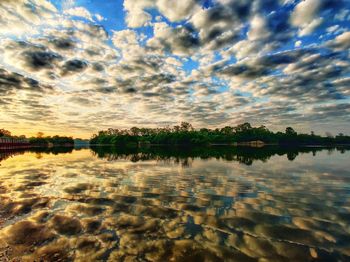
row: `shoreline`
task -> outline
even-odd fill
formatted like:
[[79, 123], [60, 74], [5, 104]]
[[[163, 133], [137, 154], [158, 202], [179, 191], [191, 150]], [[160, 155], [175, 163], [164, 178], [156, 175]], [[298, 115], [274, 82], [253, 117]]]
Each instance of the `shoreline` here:
[[55, 145], [51, 146], [29, 145], [17, 145], [15, 146], [0, 146], [0, 150], [5, 150], [20, 149], [24, 149], [39, 148], [43, 148], [47, 149], [52, 148], [58, 148], [58, 147], [62, 148], [64, 147], [69, 148], [73, 148], [76, 146], [72, 145]]
[[32, 146], [0, 146], [0, 151], [19, 150], [24, 149], [22, 150], [31, 149], [36, 149], [43, 148], [41, 149], [60, 148], [70, 148], [77, 149], [86, 148], [88, 149], [92, 147], [108, 147], [131, 148], [136, 148], [159, 147], [174, 147], [178, 148], [211, 147], [243, 147], [250, 148], [263, 149], [269, 147], [273, 147], [294, 148], [298, 147], [317, 148], [325, 148], [346, 147], [350, 147], [350, 144], [329, 144], [325, 145], [305, 144], [293, 144], [295, 145], [287, 144], [278, 144], [274, 143], [266, 144], [251, 144], [248, 142], [244, 142], [242, 143], [226, 144], [222, 143], [203, 145], [195, 145], [191, 144], [187, 145], [179, 144], [147, 144], [134, 146], [126, 145], [121, 146], [112, 144], [92, 144], [82, 147], [74, 145], [65, 145], [43, 146], [34, 145]]
[[267, 143], [263, 145], [258, 147], [250, 145], [248, 144], [250, 143], [227, 144], [222, 144], [216, 143], [218, 144], [199, 145], [191, 144], [183, 145], [185, 144], [147, 144], [135, 146], [125, 145], [122, 146], [113, 144], [91, 144], [87, 147], [97, 147], [101, 146], [116, 147], [137, 148], [152, 147], [184, 147], [182, 148], [191, 147], [217, 147], [221, 146], [234, 147], [245, 147], [262, 148], [271, 146], [284, 147], [319, 147], [323, 148], [330, 147], [345, 147], [350, 146], [350, 144], [329, 144], [325, 145], [305, 144], [293, 144], [295, 145], [287, 144]]

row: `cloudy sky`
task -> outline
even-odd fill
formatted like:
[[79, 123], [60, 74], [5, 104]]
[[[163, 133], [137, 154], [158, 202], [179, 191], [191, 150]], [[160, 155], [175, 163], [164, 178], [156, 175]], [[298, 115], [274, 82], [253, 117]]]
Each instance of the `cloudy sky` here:
[[350, 133], [350, 0], [119, 0], [1, 0], [0, 8], [0, 126], [19, 134], [31, 135], [41, 131], [48, 135], [65, 134], [88, 138], [93, 132], [110, 127], [123, 128], [134, 126], [154, 127], [177, 124], [182, 121], [189, 121], [196, 127], [213, 127], [239, 124], [247, 121], [255, 125], [263, 124], [273, 130], [281, 130], [290, 125], [303, 132], [315, 131], [323, 135], [325, 131]]

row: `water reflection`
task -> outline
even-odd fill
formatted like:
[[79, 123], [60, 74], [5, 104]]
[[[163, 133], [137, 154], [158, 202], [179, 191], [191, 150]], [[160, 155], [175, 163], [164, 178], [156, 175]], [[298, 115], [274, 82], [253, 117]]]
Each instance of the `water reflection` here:
[[42, 158], [42, 154], [51, 154], [56, 155], [64, 153], [72, 153], [74, 149], [77, 150], [81, 150], [73, 147], [49, 147], [51, 148], [45, 147], [34, 147], [34, 148], [27, 149], [29, 148], [8, 149], [0, 149], [0, 162], [17, 155], [22, 155], [29, 152], [34, 153], [36, 153], [36, 155], [38, 159]]
[[40, 151], [24, 152], [0, 163], [0, 258], [19, 259], [28, 261], [147, 261], [350, 261], [350, 178], [348, 168], [349, 152], [344, 149], [324, 150], [317, 148], [292, 149], [270, 148], [261, 149], [243, 148], [216, 148], [176, 150], [147, 148], [139, 151], [100, 147], [91, 149], [41, 152], [41, 158], [36, 158]]
[[105, 158], [109, 160], [128, 159], [133, 162], [152, 160], [159, 160], [164, 161], [168, 160], [180, 163], [184, 166], [187, 166], [194, 158], [207, 159], [214, 158], [219, 160], [234, 161], [248, 165], [252, 165], [254, 161], [261, 160], [259, 161], [267, 162], [272, 157], [276, 155], [280, 156], [287, 155], [288, 160], [292, 161], [300, 154], [307, 154], [312, 153], [313, 156], [316, 156], [317, 152], [326, 151], [331, 155], [335, 150], [343, 154], [348, 150], [350, 150], [350, 147], [331, 147], [327, 148], [323, 147], [289, 147], [267, 146], [262, 148], [246, 147], [229, 147], [225, 146], [203, 147], [156, 147], [134, 148], [106, 147], [100, 146], [98, 147], [91, 147], [91, 150], [100, 158]]

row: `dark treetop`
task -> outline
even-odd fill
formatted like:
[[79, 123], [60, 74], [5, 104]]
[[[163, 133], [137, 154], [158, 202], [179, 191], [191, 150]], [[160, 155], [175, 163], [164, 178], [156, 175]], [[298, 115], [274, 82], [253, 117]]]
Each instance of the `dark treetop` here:
[[257, 127], [253, 127], [248, 122], [234, 127], [228, 126], [222, 128], [210, 129], [204, 128], [198, 129], [194, 129], [191, 124], [184, 122], [179, 126], [160, 128], [142, 128], [134, 127], [130, 129], [122, 130], [111, 128], [107, 130], [99, 132], [92, 137], [90, 141], [91, 144], [105, 144], [125, 146], [132, 146], [140, 144], [184, 145], [200, 145], [223, 144], [247, 144], [259, 146], [265, 144], [296, 145], [323, 145], [350, 144], [350, 137], [340, 134], [336, 136], [328, 135], [325, 137], [320, 136], [313, 133], [309, 134], [299, 134], [291, 127], [287, 127], [285, 132], [273, 132], [264, 126]]

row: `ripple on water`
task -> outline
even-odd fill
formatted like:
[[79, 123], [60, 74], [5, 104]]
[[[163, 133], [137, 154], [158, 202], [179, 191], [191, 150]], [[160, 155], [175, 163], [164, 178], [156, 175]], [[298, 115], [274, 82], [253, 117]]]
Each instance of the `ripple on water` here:
[[52, 217], [49, 221], [50, 226], [55, 229], [58, 233], [65, 235], [75, 235], [79, 234], [82, 230], [82, 227], [80, 222], [78, 219], [70, 217], [63, 215], [59, 215], [57, 214]]
[[188, 166], [180, 166], [169, 158], [167, 162], [149, 160], [132, 163], [123, 158], [109, 161], [91, 156], [89, 151], [81, 151], [83, 158], [74, 152], [65, 158], [53, 157], [43, 162], [29, 161], [26, 165], [2, 169], [6, 174], [0, 176], [0, 218], [7, 219], [0, 227], [0, 256], [24, 261], [222, 261], [350, 261], [350, 218], [348, 180], [343, 171], [340, 176], [328, 169], [327, 174], [318, 171], [324, 160], [317, 160], [313, 165], [300, 161], [298, 165], [277, 158], [273, 161], [246, 166], [218, 159], [191, 159]]

